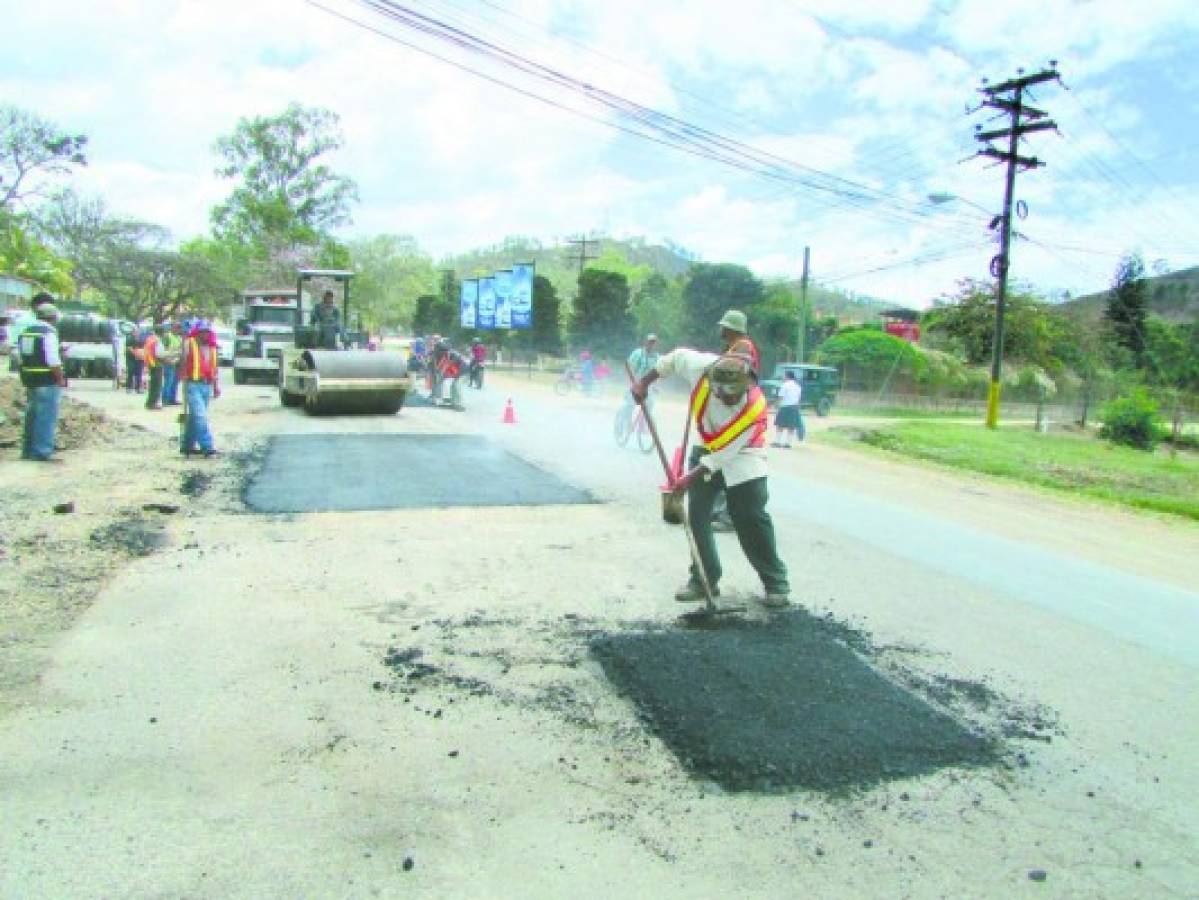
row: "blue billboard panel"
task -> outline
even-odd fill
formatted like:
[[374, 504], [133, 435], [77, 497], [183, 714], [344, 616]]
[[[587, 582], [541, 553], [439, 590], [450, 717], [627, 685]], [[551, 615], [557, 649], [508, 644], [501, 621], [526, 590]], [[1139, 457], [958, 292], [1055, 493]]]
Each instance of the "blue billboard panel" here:
[[529, 329], [532, 324], [532, 305], [533, 281], [535, 272], [533, 263], [519, 263], [512, 266], [511, 307], [511, 327], [515, 329]]
[[498, 329], [511, 329], [511, 294], [512, 274], [511, 270], [499, 270], [493, 276], [496, 299], [495, 326]]
[[496, 327], [495, 315], [496, 311], [496, 300], [493, 277], [478, 279], [477, 328], [490, 331]]
[[475, 329], [477, 320], [478, 284], [477, 280], [466, 280], [461, 283], [460, 298], [460, 324], [463, 329]]

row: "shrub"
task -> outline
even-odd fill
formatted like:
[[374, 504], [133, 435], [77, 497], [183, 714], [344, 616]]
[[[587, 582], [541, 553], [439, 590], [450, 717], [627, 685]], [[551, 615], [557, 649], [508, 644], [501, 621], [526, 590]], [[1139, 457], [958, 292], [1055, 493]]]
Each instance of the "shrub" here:
[[1100, 436], [1115, 443], [1136, 447], [1145, 450], [1152, 450], [1162, 438], [1161, 421], [1156, 401], [1143, 389], [1138, 388], [1109, 402], [1105, 407], [1102, 414], [1103, 425], [1100, 430]]

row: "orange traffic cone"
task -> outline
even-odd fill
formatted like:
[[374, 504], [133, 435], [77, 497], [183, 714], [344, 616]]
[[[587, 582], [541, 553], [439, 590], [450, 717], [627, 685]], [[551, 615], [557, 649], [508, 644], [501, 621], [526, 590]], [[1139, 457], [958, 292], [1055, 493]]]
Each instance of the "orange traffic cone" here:
[[502, 419], [502, 424], [516, 424], [516, 417], [512, 399], [508, 397]]

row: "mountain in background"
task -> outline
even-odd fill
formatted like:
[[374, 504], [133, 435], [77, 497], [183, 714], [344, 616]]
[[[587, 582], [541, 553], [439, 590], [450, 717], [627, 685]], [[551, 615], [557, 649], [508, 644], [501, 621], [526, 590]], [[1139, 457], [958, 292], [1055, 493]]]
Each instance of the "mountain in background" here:
[[[1188, 324], [1199, 320], [1199, 266], [1171, 273], [1145, 277], [1149, 287], [1149, 311], [1172, 324]], [[1098, 293], [1087, 295], [1063, 302], [1058, 306], [1065, 312], [1086, 321], [1096, 321], [1102, 317], [1110, 296], [1110, 290]]]
[[[507, 238], [500, 244], [447, 257], [438, 264], [442, 268], [453, 268], [460, 278], [484, 277], [515, 263], [534, 262], [537, 273], [549, 279], [562, 299], [569, 301], [575, 295], [579, 265], [579, 245], [546, 245], [535, 239], [516, 236]], [[697, 255], [674, 243], [652, 244], [643, 238], [624, 239], [599, 238], [589, 239], [588, 256], [601, 256], [612, 251], [634, 266], [644, 266], [671, 279], [685, 275], [693, 263], [702, 261]], [[879, 321], [880, 311], [896, 307], [897, 303], [809, 284], [808, 297], [811, 310], [818, 317], [834, 316], [844, 324]], [[797, 278], [781, 280], [797, 297], [801, 288]], [[769, 284], [778, 283], [779, 279], [762, 279]]]

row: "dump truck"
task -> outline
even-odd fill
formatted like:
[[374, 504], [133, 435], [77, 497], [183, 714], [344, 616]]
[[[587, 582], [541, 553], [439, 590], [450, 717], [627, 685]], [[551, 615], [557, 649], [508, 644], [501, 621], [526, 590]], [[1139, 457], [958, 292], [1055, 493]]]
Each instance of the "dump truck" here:
[[[398, 351], [368, 350], [365, 333], [347, 328], [350, 317], [350, 282], [355, 273], [343, 270], [301, 269], [298, 273], [295, 293], [300, 324], [296, 326], [294, 346], [283, 349], [278, 366], [279, 398], [284, 407], [302, 407], [310, 414], [394, 414], [400, 410], [412, 385], [406, 359]], [[328, 292], [341, 292], [341, 307], [336, 317], [323, 310], [314, 316], [319, 296]], [[304, 308], [306, 290], [311, 300], [310, 321], [304, 322]]]
[[234, 341], [233, 375], [235, 384], [244, 384], [253, 378], [272, 381], [277, 378], [283, 349], [294, 349], [296, 328], [301, 325], [300, 308], [297, 291], [293, 289], [249, 289], [240, 294], [240, 309], [235, 319], [236, 333]]

